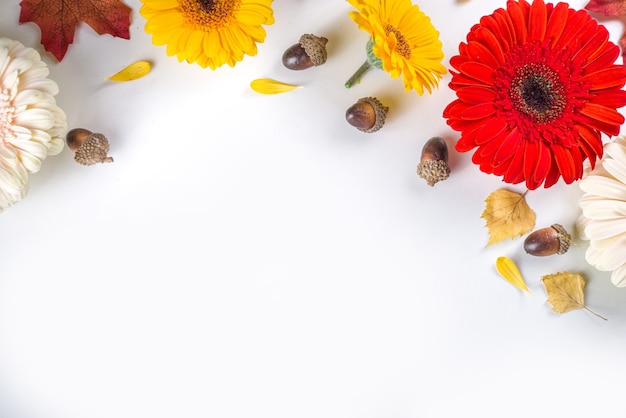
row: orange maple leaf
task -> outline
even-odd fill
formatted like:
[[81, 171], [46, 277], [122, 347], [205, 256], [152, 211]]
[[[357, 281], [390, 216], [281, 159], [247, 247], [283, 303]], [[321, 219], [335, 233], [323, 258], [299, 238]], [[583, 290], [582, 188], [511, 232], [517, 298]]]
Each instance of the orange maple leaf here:
[[130, 40], [129, 26], [131, 8], [117, 0], [24, 0], [20, 3], [21, 9], [19, 23], [32, 22], [38, 25], [42, 33], [41, 42], [46, 50], [51, 52], [60, 62], [64, 57], [69, 45], [73, 43], [76, 27], [81, 22], [85, 22], [101, 35], [106, 34]]

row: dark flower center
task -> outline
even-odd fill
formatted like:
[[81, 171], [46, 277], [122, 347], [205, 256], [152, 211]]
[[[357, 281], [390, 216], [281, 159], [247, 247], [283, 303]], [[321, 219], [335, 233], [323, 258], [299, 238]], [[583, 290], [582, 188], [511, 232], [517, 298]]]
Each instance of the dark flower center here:
[[240, 7], [241, 0], [179, 0], [180, 4], [180, 9], [188, 24], [198, 30], [214, 30], [223, 27], [231, 21]]
[[535, 122], [540, 123], [547, 123], [552, 121], [559, 117], [563, 112], [566, 106], [566, 94], [564, 86], [559, 79], [558, 74], [546, 65], [535, 63], [529, 63], [518, 68], [511, 84], [510, 97], [515, 108], [529, 117]]
[[198, 5], [204, 10], [204, 11], [209, 12], [213, 11], [216, 2], [218, 1], [212, 0], [197, 0]]
[[385, 27], [385, 32], [388, 36], [390, 32], [395, 35], [397, 42], [396, 46], [396, 50], [400, 55], [406, 59], [410, 59], [411, 55], [411, 48], [406, 39], [400, 31], [396, 28], [391, 25], [387, 24]]

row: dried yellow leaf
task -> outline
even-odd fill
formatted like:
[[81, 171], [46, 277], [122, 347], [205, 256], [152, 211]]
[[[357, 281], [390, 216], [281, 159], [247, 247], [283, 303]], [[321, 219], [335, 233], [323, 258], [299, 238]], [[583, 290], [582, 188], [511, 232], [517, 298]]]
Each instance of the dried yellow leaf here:
[[261, 79], [256, 79], [251, 82], [250, 87], [255, 91], [262, 94], [277, 94], [286, 92], [302, 87], [298, 86], [289, 84], [275, 80], [266, 78], [259, 78]]
[[518, 288], [528, 293], [532, 294], [528, 288], [516, 264], [509, 258], [504, 256], [499, 256], [496, 261], [496, 268], [497, 270], [503, 278]]
[[150, 72], [151, 68], [150, 62], [146, 61], [138, 61], [131, 64], [112, 76], [108, 77], [108, 80], [119, 82], [123, 82], [138, 79], [144, 76]]
[[548, 297], [547, 301], [551, 304], [553, 312], [561, 313], [565, 313], [575, 309], [584, 309], [602, 319], [606, 320], [606, 318], [590, 310], [584, 303], [584, 292], [585, 282], [583, 278], [580, 274], [567, 272], [563, 272], [554, 274], [543, 276], [541, 280], [546, 290]]
[[491, 193], [485, 200], [485, 208], [481, 216], [486, 220], [486, 226], [489, 232], [489, 241], [487, 246], [503, 240], [507, 238], [513, 238], [524, 234], [532, 230], [535, 226], [536, 214], [528, 205], [524, 195], [504, 189], [500, 189]]

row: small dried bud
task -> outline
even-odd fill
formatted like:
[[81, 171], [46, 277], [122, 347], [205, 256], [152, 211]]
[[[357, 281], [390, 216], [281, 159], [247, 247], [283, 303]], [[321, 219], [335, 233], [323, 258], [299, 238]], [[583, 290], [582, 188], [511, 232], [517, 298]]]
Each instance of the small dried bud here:
[[75, 153], [75, 161], [82, 165], [88, 166], [98, 163], [113, 162], [113, 158], [108, 156], [109, 147], [109, 143], [107, 139], [103, 134], [97, 133], [92, 133], [91, 131], [81, 128], [76, 128], [69, 131], [66, 136], [66, 141], [69, 149]]
[[531, 233], [524, 241], [524, 249], [528, 254], [536, 256], [547, 256], [555, 254], [561, 255], [567, 252], [570, 246], [571, 238], [570, 234], [559, 224], [555, 224], [550, 227], [542, 228]]
[[388, 109], [388, 107], [384, 106], [378, 99], [371, 97], [366, 97], [360, 99], [347, 110], [345, 115], [346, 119], [351, 125], [364, 132], [369, 133], [375, 132], [381, 129], [385, 122]]
[[446, 142], [440, 137], [433, 137], [427, 141], [422, 150], [421, 159], [417, 167], [417, 174], [421, 177], [426, 180], [427, 184], [432, 187], [437, 182], [445, 180], [449, 177], [450, 171], [448, 163], [448, 150]]
[[315, 66], [323, 65], [327, 59], [326, 45], [329, 39], [323, 37], [319, 37], [311, 34], [305, 34], [300, 37], [298, 44], [294, 44], [284, 52], [282, 59], [283, 65], [287, 68], [293, 70], [303, 70]]

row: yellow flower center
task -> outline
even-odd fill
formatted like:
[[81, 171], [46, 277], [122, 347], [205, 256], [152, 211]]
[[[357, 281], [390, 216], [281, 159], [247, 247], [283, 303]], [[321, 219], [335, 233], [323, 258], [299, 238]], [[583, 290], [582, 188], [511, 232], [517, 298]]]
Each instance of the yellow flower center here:
[[411, 55], [411, 49], [405, 38], [399, 30], [392, 26], [388, 24], [385, 27], [385, 32], [387, 36], [392, 32], [395, 36], [397, 41], [396, 50], [400, 55], [406, 59], [410, 59]]
[[197, 28], [206, 29], [215, 29], [220, 28], [229, 23], [239, 9], [241, 4], [241, 0], [180, 0], [180, 5], [182, 13], [185, 17], [188, 23]]

